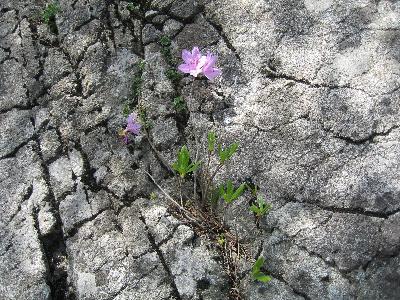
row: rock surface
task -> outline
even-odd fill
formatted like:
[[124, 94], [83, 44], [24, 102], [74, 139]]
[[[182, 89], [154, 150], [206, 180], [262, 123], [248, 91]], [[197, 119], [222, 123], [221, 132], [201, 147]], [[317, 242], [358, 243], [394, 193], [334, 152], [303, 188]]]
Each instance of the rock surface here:
[[[0, 6], [0, 299], [232, 299], [232, 288], [236, 287], [244, 299], [398, 299], [400, 295], [400, 83], [400, 3], [395, 1], [355, 1], [311, 0], [291, 1], [195, 0], [141, 1], [138, 7], [132, 1], [60, 0], [57, 15], [46, 25], [42, 20], [44, 1], [4, 1]], [[229, 177], [238, 182], [251, 179], [274, 208], [257, 223], [248, 208], [249, 200], [246, 195], [225, 210], [219, 206], [216, 212], [249, 251], [249, 258], [240, 268], [236, 284], [228, 276], [221, 252], [213, 238], [196, 230], [172, 211], [168, 201], [146, 175], [149, 171], [163, 188], [178, 198], [177, 183], [160, 162], [159, 154], [170, 164], [178, 148], [186, 142], [191, 150], [205, 141], [206, 132], [212, 127], [225, 144], [237, 140], [241, 149], [217, 178], [218, 183]], [[196, 46], [218, 53], [222, 76], [209, 83], [205, 79], [171, 78], [171, 71], [180, 60], [181, 49]], [[150, 124], [149, 133], [156, 152], [142, 135], [127, 146], [121, 142], [117, 132], [126, 124], [122, 112], [127, 103], [133, 108], [139, 101], [145, 105]], [[266, 258], [265, 269], [273, 279], [267, 285], [253, 281], [248, 271], [259, 254]], [[188, 111], [180, 113], [173, 104], [173, 98], [183, 94]], [[162, 35], [171, 37], [171, 57], [159, 41]], [[143, 79], [138, 99], [132, 87], [132, 81], [139, 76]], [[185, 194], [191, 193], [192, 184], [185, 184]]]

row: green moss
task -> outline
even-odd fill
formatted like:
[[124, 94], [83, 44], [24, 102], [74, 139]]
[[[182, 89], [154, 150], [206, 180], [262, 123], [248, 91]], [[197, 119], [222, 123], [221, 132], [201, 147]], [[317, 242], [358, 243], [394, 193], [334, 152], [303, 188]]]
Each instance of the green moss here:
[[182, 96], [178, 96], [173, 99], [173, 105], [176, 111], [181, 112], [185, 110], [186, 110], [186, 104], [184, 98]]

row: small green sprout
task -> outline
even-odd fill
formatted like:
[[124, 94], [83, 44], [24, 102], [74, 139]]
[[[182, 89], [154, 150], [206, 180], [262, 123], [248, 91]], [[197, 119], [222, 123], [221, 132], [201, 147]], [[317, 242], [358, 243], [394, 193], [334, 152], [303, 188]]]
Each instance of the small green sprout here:
[[168, 68], [170, 69], [166, 70], [165, 74], [168, 79], [175, 83], [179, 82], [182, 78], [182, 75], [179, 73], [173, 68]]
[[251, 272], [253, 280], [259, 281], [260, 282], [265, 283], [269, 282], [272, 278], [270, 276], [266, 275], [262, 272], [261, 273], [261, 268], [264, 264], [265, 260], [264, 258], [260, 256], [256, 261], [252, 268], [252, 272]]
[[140, 61], [136, 63], [136, 64], [138, 68], [141, 73], [144, 71], [145, 65], [145, 60], [140, 60]]
[[128, 117], [132, 110], [130, 106], [130, 102], [128, 101], [126, 101], [123, 106], [122, 112], [124, 117]]
[[176, 111], [181, 112], [185, 110], [186, 110], [186, 104], [182, 96], [178, 96], [173, 99], [173, 105]]
[[170, 38], [166, 36], [162, 36], [159, 40], [159, 44], [163, 47], [170, 47], [171, 45], [171, 40]]
[[184, 145], [178, 153], [178, 158], [177, 160], [172, 166], [173, 169], [178, 172], [181, 178], [184, 178], [187, 174], [195, 171], [200, 167], [201, 161], [194, 162], [190, 163], [190, 156], [189, 151], [185, 145]]
[[57, 2], [55, 2], [47, 4], [46, 8], [43, 10], [42, 15], [43, 22], [47, 24], [47, 25], [51, 25], [51, 23], [55, 21], [55, 17], [56, 15], [59, 11], [60, 10], [59, 6]]
[[226, 242], [225, 236], [222, 232], [218, 237], [217, 239], [217, 243], [221, 246], [223, 246]]
[[258, 195], [256, 204], [252, 204], [250, 207], [250, 211], [254, 212], [255, 213], [257, 217], [261, 217], [268, 213], [272, 207], [271, 205], [266, 203], [266, 202], [262, 196], [259, 196]]
[[215, 147], [216, 140], [216, 136], [215, 132], [211, 131], [209, 132], [208, 133], [208, 137], [207, 135], [208, 143], [208, 150], [211, 154], [214, 151]]
[[218, 154], [220, 161], [221, 164], [223, 164], [233, 156], [233, 155], [237, 150], [239, 145], [237, 144], [239, 143], [234, 143], [229, 146], [223, 150], [221, 145], [218, 146]]
[[235, 190], [231, 180], [228, 180], [226, 185], [226, 189], [225, 190], [224, 186], [220, 186], [219, 190], [219, 194], [224, 200], [228, 204], [232, 202], [238, 198], [242, 195], [246, 187], [246, 185], [247, 184], [243, 183]]
[[132, 82], [132, 87], [133, 95], [134, 97], [138, 97], [140, 94], [141, 90], [141, 86], [143, 81], [140, 75], [135, 75]]
[[151, 192], [149, 196], [150, 200], [154, 201], [157, 200], [158, 197], [156, 193], [155, 192]]
[[140, 12], [140, 6], [139, 4], [129, 3], [128, 3], [126, 7], [129, 11], [137, 13]]
[[152, 123], [150, 119], [149, 119], [147, 115], [147, 111], [144, 105], [139, 105], [138, 111], [139, 117], [140, 122], [142, 126], [146, 129], [150, 129], [152, 127]]

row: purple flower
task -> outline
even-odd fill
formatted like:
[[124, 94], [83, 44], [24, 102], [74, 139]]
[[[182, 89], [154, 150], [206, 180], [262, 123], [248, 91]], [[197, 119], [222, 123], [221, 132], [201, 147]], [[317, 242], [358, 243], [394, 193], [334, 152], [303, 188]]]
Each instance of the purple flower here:
[[202, 72], [202, 68], [205, 63], [205, 59], [204, 56], [202, 56], [198, 47], [194, 47], [191, 53], [190, 51], [189, 51], [185, 49], [182, 51], [182, 59], [183, 59], [185, 63], [180, 65], [179, 65], [178, 69], [182, 72], [184, 73], [188, 73], [193, 76], [196, 77]]
[[141, 126], [137, 121], [137, 115], [134, 113], [132, 113], [128, 116], [127, 121], [127, 125], [125, 130], [135, 135], [139, 135], [140, 134], [140, 130]]
[[209, 80], [213, 80], [213, 79], [221, 74], [221, 71], [214, 66], [217, 60], [217, 56], [212, 54], [209, 51], [206, 56], [202, 55], [198, 47], [194, 47], [191, 52], [185, 49], [182, 52], [182, 59], [186, 63], [179, 65], [178, 69], [184, 73], [188, 73], [196, 78], [202, 72]]
[[221, 75], [221, 71], [217, 68], [215, 68], [215, 64], [217, 60], [217, 56], [212, 54], [209, 52], [208, 52], [206, 57], [206, 61], [203, 67], [203, 73], [209, 80], [213, 80], [216, 77], [220, 75]]
[[127, 121], [127, 125], [125, 129], [121, 129], [119, 133], [119, 135], [122, 139], [125, 144], [128, 144], [130, 141], [129, 137], [129, 133], [135, 135], [139, 135], [141, 126], [137, 121], [137, 115], [134, 113], [132, 113], [128, 116]]

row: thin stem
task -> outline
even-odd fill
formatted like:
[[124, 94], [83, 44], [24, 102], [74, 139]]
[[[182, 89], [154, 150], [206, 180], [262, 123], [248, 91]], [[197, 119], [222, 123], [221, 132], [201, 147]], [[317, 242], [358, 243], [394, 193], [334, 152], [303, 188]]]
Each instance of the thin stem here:
[[202, 196], [203, 196], [203, 205], [206, 200], [207, 200], [208, 187], [209, 177], [208, 179], [209, 173], [209, 168], [211, 157], [211, 153], [212, 152], [208, 151], [207, 165], [206, 164], [205, 174], [204, 178], [205, 176], [204, 192]]
[[146, 129], [145, 131], [145, 135], [148, 141], [148, 142], [152, 149], [155, 154], [160, 161], [163, 165], [171, 174], [175, 174], [174, 170], [172, 169], [167, 161], [155, 147], [151, 140], [147, 131]]
[[144, 171], [150, 178], [157, 187], [167, 198], [171, 203], [185, 213], [185, 217], [189, 220], [193, 222], [199, 226], [203, 228], [206, 228], [195, 219], [194, 218], [190, 212], [183, 207], [170, 196], [155, 180], [151, 174], [145, 170]]
[[184, 207], [182, 193], [182, 179], [179, 175], [178, 180], [179, 184], [180, 198], [180, 203], [182, 207]]
[[[197, 189], [196, 191], [197, 185], [197, 171], [196, 169], [193, 173], [194, 180], [193, 193], [193, 200], [196, 201], [197, 199]], [[195, 134], [196, 151], [195, 161], [197, 162], [198, 161], [198, 157], [199, 151], [198, 143], [196, 135]]]

